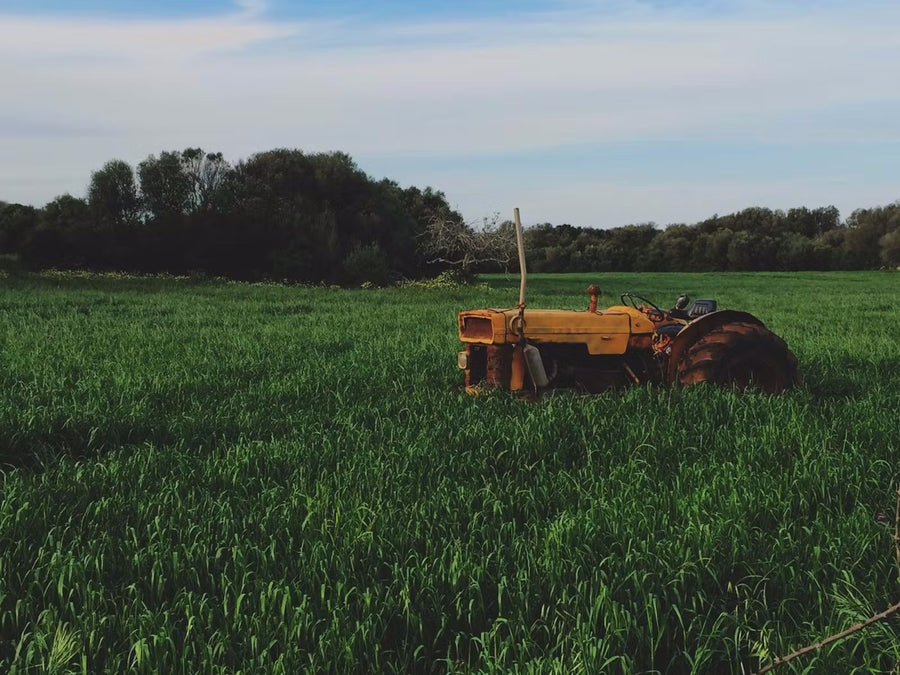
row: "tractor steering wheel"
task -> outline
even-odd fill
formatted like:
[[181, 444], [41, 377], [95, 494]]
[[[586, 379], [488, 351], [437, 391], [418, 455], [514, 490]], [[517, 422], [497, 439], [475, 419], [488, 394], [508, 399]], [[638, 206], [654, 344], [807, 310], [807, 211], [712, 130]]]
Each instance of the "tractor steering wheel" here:
[[[645, 298], [636, 294], [625, 292], [620, 297], [623, 305], [630, 306], [643, 312], [653, 321], [662, 321], [665, 317], [665, 312], [652, 302]], [[643, 305], [639, 306], [637, 301], [641, 301]]]

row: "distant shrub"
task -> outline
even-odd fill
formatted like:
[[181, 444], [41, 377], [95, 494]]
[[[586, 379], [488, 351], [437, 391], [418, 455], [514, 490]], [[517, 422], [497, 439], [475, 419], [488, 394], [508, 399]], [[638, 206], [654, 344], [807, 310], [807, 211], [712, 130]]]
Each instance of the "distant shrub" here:
[[377, 242], [364, 246], [356, 245], [345, 258], [343, 264], [343, 277], [348, 285], [359, 285], [367, 283], [371, 285], [380, 286], [386, 285], [390, 282], [391, 268], [387, 256]]
[[402, 287], [438, 289], [469, 287], [477, 286], [480, 287], [488, 287], [487, 283], [477, 283], [477, 277], [472, 274], [465, 273], [461, 270], [457, 268], [453, 268], [444, 271], [434, 278], [419, 280], [405, 280], [397, 284]]

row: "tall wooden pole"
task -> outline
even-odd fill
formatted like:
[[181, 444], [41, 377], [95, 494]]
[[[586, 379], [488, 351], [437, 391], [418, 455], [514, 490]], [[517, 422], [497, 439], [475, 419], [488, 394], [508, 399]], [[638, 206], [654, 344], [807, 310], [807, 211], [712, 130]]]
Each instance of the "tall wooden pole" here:
[[519, 306], [524, 308], [525, 302], [526, 276], [526, 268], [523, 233], [520, 217], [519, 209], [517, 206], [514, 210], [514, 216], [520, 271], [520, 283]]

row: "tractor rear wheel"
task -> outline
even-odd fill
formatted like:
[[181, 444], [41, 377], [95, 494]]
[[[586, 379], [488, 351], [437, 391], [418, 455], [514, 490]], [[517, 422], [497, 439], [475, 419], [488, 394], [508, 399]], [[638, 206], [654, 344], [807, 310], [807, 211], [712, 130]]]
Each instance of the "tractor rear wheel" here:
[[732, 322], [721, 325], [702, 336], [686, 351], [677, 367], [676, 381], [681, 387], [707, 382], [740, 390], [755, 388], [767, 393], [779, 393], [799, 382], [796, 358], [782, 339], [761, 325], [744, 322]]

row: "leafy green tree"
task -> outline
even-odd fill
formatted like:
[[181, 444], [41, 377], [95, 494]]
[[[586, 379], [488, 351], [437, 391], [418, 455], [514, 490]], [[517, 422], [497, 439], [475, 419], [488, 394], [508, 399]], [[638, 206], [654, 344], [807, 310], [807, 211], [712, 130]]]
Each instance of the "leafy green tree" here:
[[723, 271], [727, 269], [728, 253], [734, 235], [733, 231], [727, 228], [724, 228], [709, 235], [707, 252], [707, 258], [710, 264], [705, 269], [713, 271]]
[[181, 167], [189, 183], [189, 204], [191, 212], [205, 211], [209, 209], [216, 194], [225, 183], [232, 169], [230, 165], [224, 158], [222, 152], [208, 153], [199, 148], [188, 148], [181, 152]]
[[20, 204], [9, 204], [3, 203], [0, 207], [0, 253], [18, 253], [25, 237], [37, 227], [40, 219], [40, 211], [34, 207]]
[[809, 239], [813, 239], [822, 235], [829, 230], [840, 227], [840, 215], [838, 209], [832, 205], [811, 210], [806, 207], [802, 207], [789, 209], [786, 215], [783, 230], [799, 234]]
[[185, 215], [192, 209], [194, 197], [192, 179], [184, 169], [181, 155], [174, 152], [162, 152], [158, 158], [152, 155], [138, 165], [138, 175], [144, 208], [152, 219], [159, 220]]
[[897, 229], [882, 236], [879, 241], [880, 253], [881, 260], [885, 266], [892, 268], [900, 268], [900, 229]]
[[844, 268], [843, 257], [844, 259], [843, 249], [847, 231], [845, 227], [839, 227], [825, 232], [814, 240], [815, 261], [816, 269], [833, 270]]
[[745, 271], [757, 269], [756, 253], [757, 249], [758, 237], [754, 234], [746, 230], [740, 230], [735, 233], [730, 242], [727, 255], [728, 265], [728, 269], [738, 271]]
[[815, 268], [815, 246], [812, 240], [802, 234], [795, 232], [787, 232], [777, 239], [778, 243], [775, 253], [776, 266], [778, 270], [788, 271], [805, 270]]
[[686, 271], [701, 268], [700, 253], [697, 249], [698, 232], [695, 228], [682, 224], [670, 226], [657, 233], [647, 247], [643, 265], [645, 269], [664, 271]]
[[859, 209], [853, 212], [848, 219], [843, 248], [843, 265], [850, 269], [869, 269], [879, 267], [882, 263], [880, 240], [886, 235], [900, 227], [900, 201], [887, 206], [868, 209]]
[[343, 275], [345, 283], [355, 284], [371, 283], [377, 285], [385, 285], [390, 282], [391, 272], [388, 258], [377, 242], [366, 245], [355, 245], [344, 259], [343, 264]]
[[88, 204], [93, 218], [98, 225], [117, 230], [134, 225], [138, 222], [141, 206], [133, 170], [129, 164], [121, 160], [111, 160], [104, 165], [102, 169], [93, 173], [88, 190]]
[[41, 212], [38, 226], [29, 233], [23, 242], [21, 250], [22, 259], [27, 264], [37, 267], [53, 266], [67, 268], [88, 266], [91, 254], [96, 253], [95, 231], [93, 227], [89, 207], [85, 200], [64, 193], [45, 205]]
[[403, 190], [392, 181], [373, 181], [344, 153], [306, 154], [299, 150], [279, 149], [255, 155], [236, 165], [217, 192], [215, 211], [233, 218], [228, 234], [251, 239], [242, 249], [249, 269], [255, 274], [271, 274], [281, 278], [338, 283], [347, 281], [345, 262], [354, 250], [380, 250], [388, 261], [392, 275], [401, 276], [419, 273], [426, 268], [426, 258], [419, 249], [420, 236], [427, 224], [425, 219], [437, 215], [452, 214], [443, 195], [428, 188]]
[[629, 225], [608, 230], [606, 237], [612, 271], [619, 271], [640, 270], [645, 268], [643, 261], [650, 243], [659, 232], [654, 222], [641, 224]]
[[60, 230], [73, 231], [86, 228], [90, 222], [90, 210], [86, 200], [67, 194], [60, 195], [44, 206], [41, 219], [42, 225]]
[[720, 225], [731, 229], [736, 232], [744, 231], [751, 232], [757, 235], [772, 235], [784, 230], [783, 223], [786, 215], [781, 211], [776, 211], [763, 207], [750, 207], [736, 213], [719, 219]]

